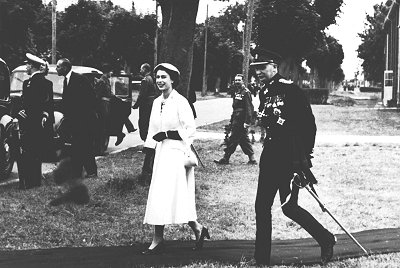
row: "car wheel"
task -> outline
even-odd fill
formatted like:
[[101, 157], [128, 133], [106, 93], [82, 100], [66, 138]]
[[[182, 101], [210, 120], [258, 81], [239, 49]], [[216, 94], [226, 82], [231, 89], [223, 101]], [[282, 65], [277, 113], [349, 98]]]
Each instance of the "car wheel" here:
[[0, 141], [0, 180], [5, 180], [10, 176], [15, 160], [15, 158], [13, 152], [13, 145], [11, 137], [8, 132], [4, 134], [6, 134], [4, 138], [2, 137]]

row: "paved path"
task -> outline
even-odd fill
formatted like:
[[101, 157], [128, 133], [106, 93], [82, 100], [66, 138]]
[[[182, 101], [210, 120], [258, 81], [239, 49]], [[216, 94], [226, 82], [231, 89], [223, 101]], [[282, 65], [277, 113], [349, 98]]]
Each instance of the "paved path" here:
[[[144, 256], [139, 253], [148, 246], [143, 244], [136, 244], [132, 246], [98, 247], [61, 248], [26, 250], [0, 251], [0, 267], [5, 268], [31, 268], [35, 267], [46, 268], [62, 268], [66, 267], [81, 268], [104, 268], [167, 266], [181, 266], [200, 261], [216, 261], [238, 265], [243, 260], [247, 261], [251, 260], [254, 252], [254, 240], [212, 240], [206, 241], [202, 251], [192, 251], [194, 241], [166, 241], [166, 251], [163, 255]], [[272, 241], [271, 264], [276, 265], [300, 264], [305, 265], [318, 263], [320, 259], [320, 248], [313, 238], [309, 238], [303, 239], [281, 240]], [[394, 252], [400, 252], [400, 228], [370, 230], [354, 233], [353, 235], [369, 253], [374, 254]], [[346, 258], [364, 256], [361, 250], [346, 234], [337, 234], [338, 241], [335, 247], [333, 260], [341, 260]]]

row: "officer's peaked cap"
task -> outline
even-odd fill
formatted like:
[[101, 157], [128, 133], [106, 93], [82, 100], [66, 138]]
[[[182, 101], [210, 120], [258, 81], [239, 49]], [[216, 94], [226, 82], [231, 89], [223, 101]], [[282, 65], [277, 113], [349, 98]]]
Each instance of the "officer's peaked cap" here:
[[249, 65], [251, 66], [264, 65], [271, 64], [275, 64], [279, 65], [282, 59], [282, 58], [279, 54], [272, 51], [260, 48], [259, 48], [255, 50], [253, 54], [254, 62]]
[[44, 60], [30, 53], [26, 53], [26, 55], [27, 61], [26, 59], [25, 63], [30, 63], [28, 62], [33, 63], [39, 65], [44, 65], [47, 63]]
[[160, 69], [166, 69], [177, 74], [179, 77], [180, 75], [180, 73], [178, 69], [173, 65], [169, 63], [161, 63], [157, 65], [154, 69], [154, 73], [158, 71]]

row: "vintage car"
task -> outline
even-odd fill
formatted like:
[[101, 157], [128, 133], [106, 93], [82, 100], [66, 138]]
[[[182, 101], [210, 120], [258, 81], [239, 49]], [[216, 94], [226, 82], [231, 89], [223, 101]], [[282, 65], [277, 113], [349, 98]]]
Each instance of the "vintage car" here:
[[10, 111], [11, 103], [9, 95], [10, 89], [10, 73], [7, 65], [0, 57], [0, 180], [8, 178], [11, 172], [14, 162], [15, 158], [14, 141], [12, 135], [13, 129], [13, 125], [12, 123], [13, 119], [10, 115]]
[[[0, 61], [0, 111], [4, 111], [0, 114], [1, 141], [0, 146], [0, 180], [5, 179], [10, 175], [15, 159], [13, 152], [12, 131], [12, 121], [21, 109], [22, 102], [21, 98], [23, 81], [29, 78], [25, 64], [16, 68], [10, 73], [4, 61]], [[103, 154], [107, 149], [110, 137], [118, 134], [122, 129], [123, 120], [120, 118], [128, 116], [131, 112], [132, 98], [137, 98], [140, 81], [132, 81], [132, 75], [122, 73], [111, 76], [111, 85], [114, 96], [110, 99], [101, 99], [102, 105], [106, 105], [110, 107], [107, 119], [102, 119], [98, 117], [98, 127], [104, 126], [106, 129], [98, 129], [95, 141], [95, 146], [96, 154]], [[56, 71], [55, 65], [49, 65], [49, 74], [45, 77], [53, 82], [53, 94], [55, 109], [54, 140], [52, 143], [54, 147], [54, 154], [49, 161], [57, 161], [59, 157], [68, 152], [70, 144], [70, 137], [64, 123], [64, 117], [60, 109], [60, 105], [62, 97], [63, 83], [64, 78], [58, 75]], [[94, 68], [82, 66], [73, 66], [73, 71], [82, 74], [88, 78], [90, 82], [94, 85], [96, 79], [102, 75], [102, 72]], [[101, 124], [99, 120], [106, 120], [106, 124]]]

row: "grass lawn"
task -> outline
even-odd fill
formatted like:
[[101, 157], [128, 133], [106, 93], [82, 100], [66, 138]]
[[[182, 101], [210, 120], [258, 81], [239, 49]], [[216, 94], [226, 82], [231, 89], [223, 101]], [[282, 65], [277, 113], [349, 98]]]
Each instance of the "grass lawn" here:
[[[312, 105], [313, 112], [316, 119], [317, 133], [324, 133], [346, 135], [369, 135], [373, 136], [384, 135], [400, 135], [400, 110], [390, 109], [375, 109], [359, 107], [345, 107], [330, 105]], [[229, 123], [229, 120], [226, 120], [200, 127], [197, 129], [204, 131], [223, 132], [223, 127]]]
[[[142, 224], [147, 196], [148, 187], [141, 187], [136, 182], [143, 162], [143, 155], [136, 146], [128, 150], [99, 159], [98, 166], [99, 178], [86, 180], [93, 200], [86, 206], [64, 205], [57, 207], [48, 207], [48, 202], [56, 196], [57, 188], [51, 180], [47, 180], [42, 187], [26, 191], [17, 190], [15, 185], [0, 187], [0, 249], [5, 250], [65, 247], [76, 247], [129, 245], [151, 241], [153, 227]], [[315, 148], [313, 171], [319, 181], [317, 191], [327, 207], [350, 232], [380, 228], [400, 227], [400, 205], [398, 176], [400, 169], [397, 165], [400, 161], [400, 144], [372, 145], [320, 145]], [[216, 166], [212, 160], [222, 156], [221, 140], [199, 140], [194, 143], [207, 168], [197, 168], [195, 172], [198, 215], [199, 221], [208, 226], [213, 240], [234, 239], [255, 239], [255, 221], [254, 204], [257, 182], [258, 166], [247, 165], [247, 158], [239, 149], [231, 158], [231, 166]], [[350, 122], [356, 121], [354, 114], [360, 108], [350, 107], [314, 106], [319, 131], [329, 130], [334, 133], [341, 133], [344, 122], [335, 119], [338, 114], [347, 114]], [[307, 233], [295, 223], [285, 217], [279, 209], [278, 196], [273, 207], [273, 239], [284, 239], [310, 237]], [[396, 267], [400, 261], [400, 253], [394, 253], [329, 263], [326, 267]], [[344, 233], [326, 213], [322, 213], [317, 203], [306, 191], [302, 190], [299, 197], [299, 204], [305, 207], [325, 226], [334, 233]], [[193, 240], [194, 238], [188, 226], [172, 225], [165, 228], [165, 236], [166, 240]], [[396, 112], [384, 111], [387, 116], [379, 125], [387, 130], [386, 135], [397, 135], [397, 129], [394, 125]], [[363, 133], [375, 136], [378, 128], [368, 127], [376, 124], [360, 121], [360, 127], [354, 126], [346, 130], [348, 134]], [[227, 267], [222, 263], [195, 263], [188, 267]], [[206, 128], [211, 131], [222, 131], [223, 122]], [[255, 143], [254, 149], [258, 159], [262, 149], [261, 143]], [[359, 114], [367, 118], [366, 113], [378, 115], [381, 111], [365, 110]], [[248, 267], [251, 263], [236, 264], [241, 267]]]

